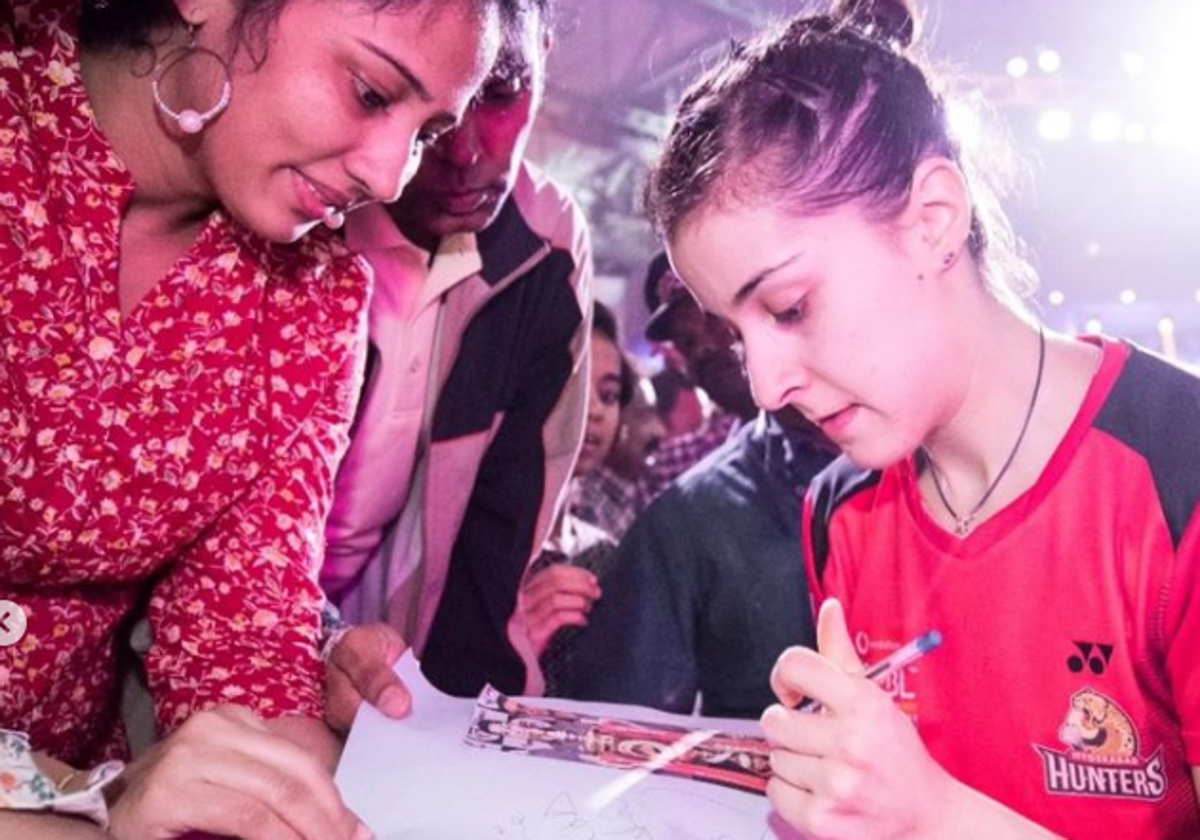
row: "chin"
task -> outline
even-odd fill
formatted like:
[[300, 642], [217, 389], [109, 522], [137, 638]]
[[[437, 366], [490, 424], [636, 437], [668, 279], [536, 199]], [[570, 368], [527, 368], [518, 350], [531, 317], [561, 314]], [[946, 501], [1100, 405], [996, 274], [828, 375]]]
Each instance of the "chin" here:
[[858, 467], [869, 470], [882, 470], [897, 464], [910, 454], [908, 451], [862, 442], [850, 442], [844, 443], [834, 440], [834, 444]]
[[227, 208], [228, 214], [243, 227], [259, 237], [273, 244], [285, 245], [295, 243], [320, 224], [319, 220], [301, 220], [296, 214], [243, 214]]

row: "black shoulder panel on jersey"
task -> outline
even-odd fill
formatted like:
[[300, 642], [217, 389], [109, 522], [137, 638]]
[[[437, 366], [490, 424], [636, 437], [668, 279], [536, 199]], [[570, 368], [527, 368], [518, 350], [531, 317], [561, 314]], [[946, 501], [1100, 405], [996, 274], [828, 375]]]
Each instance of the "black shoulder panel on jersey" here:
[[1121, 441], [1143, 456], [1148, 462], [1176, 549], [1200, 502], [1200, 379], [1167, 361], [1135, 346], [1105, 405], [1093, 425]]
[[811, 545], [815, 554], [813, 562], [817, 580], [821, 579], [828, 560], [829, 550], [829, 524], [837, 508], [861, 491], [873, 487], [879, 482], [881, 475], [879, 471], [866, 470], [855, 465], [846, 456], [841, 456], [814, 478], [810, 488], [813, 495], [813, 515], [811, 525], [811, 533], [807, 542]]

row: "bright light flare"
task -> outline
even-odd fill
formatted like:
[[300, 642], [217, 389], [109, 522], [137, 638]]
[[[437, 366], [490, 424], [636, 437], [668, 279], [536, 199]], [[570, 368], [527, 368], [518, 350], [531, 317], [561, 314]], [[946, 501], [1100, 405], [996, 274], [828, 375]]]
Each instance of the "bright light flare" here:
[[1116, 111], [1106, 110], [1096, 111], [1092, 117], [1089, 127], [1089, 133], [1092, 140], [1099, 143], [1111, 143], [1119, 141], [1123, 135], [1125, 125], [1122, 115]]
[[970, 149], [978, 146], [982, 135], [982, 121], [979, 113], [970, 103], [959, 100], [953, 100], [948, 104], [947, 117], [951, 133], [959, 142], [963, 148]]
[[1200, 50], [1196, 50], [1195, 35], [1200, 29], [1200, 2], [1194, 0], [1182, 4], [1178, 21], [1167, 23], [1166, 35], [1161, 53], [1162, 58], [1157, 81], [1159, 101], [1166, 118], [1166, 126], [1158, 129], [1156, 139], [1163, 145], [1200, 146], [1200, 110], [1196, 106], [1196, 92], [1200, 85]]
[[1038, 120], [1038, 134], [1044, 139], [1052, 141], [1064, 141], [1070, 138], [1073, 130], [1073, 119], [1070, 113], [1062, 109], [1048, 109], [1041, 114]]
[[1056, 73], [1061, 67], [1062, 62], [1060, 54], [1056, 50], [1045, 48], [1039, 51], [1037, 58], [1037, 63], [1040, 70], [1045, 73], [1050, 74]]
[[1009, 76], [1013, 78], [1022, 78], [1028, 75], [1030, 68], [1029, 61], [1023, 57], [1019, 56], [1015, 56], [1008, 61], [1006, 65], [1006, 71]]

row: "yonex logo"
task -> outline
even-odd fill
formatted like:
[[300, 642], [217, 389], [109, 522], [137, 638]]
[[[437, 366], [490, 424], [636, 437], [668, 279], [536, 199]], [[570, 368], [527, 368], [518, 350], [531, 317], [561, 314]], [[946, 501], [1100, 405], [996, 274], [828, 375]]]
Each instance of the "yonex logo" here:
[[1066, 662], [1068, 669], [1073, 673], [1081, 673], [1086, 667], [1093, 674], [1098, 676], [1104, 674], [1111, 661], [1114, 645], [1108, 644], [1074, 641], [1075, 646], [1078, 652], [1070, 656]]

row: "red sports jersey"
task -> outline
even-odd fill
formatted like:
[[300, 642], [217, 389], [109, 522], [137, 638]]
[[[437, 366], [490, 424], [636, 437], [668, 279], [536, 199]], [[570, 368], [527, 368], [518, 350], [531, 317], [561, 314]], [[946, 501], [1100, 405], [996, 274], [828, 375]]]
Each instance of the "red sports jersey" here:
[[1200, 815], [1190, 768], [1200, 761], [1200, 607], [1192, 597], [1200, 566], [1200, 380], [1137, 348], [1103, 340], [1103, 361], [1077, 417], [1037, 484], [962, 540], [940, 528], [923, 507], [913, 459], [881, 472], [862, 471], [841, 460], [815, 481], [806, 500], [807, 555], [813, 593], [842, 598], [855, 644], [866, 662], [874, 662], [915, 636], [936, 627], [946, 638], [941, 648], [901, 673], [887, 686], [914, 720], [931, 754], [957, 778], [1054, 831], [1071, 838], [1194, 838], [1200, 836]]

